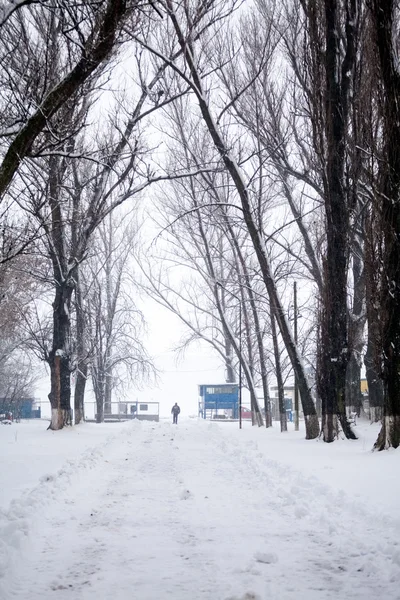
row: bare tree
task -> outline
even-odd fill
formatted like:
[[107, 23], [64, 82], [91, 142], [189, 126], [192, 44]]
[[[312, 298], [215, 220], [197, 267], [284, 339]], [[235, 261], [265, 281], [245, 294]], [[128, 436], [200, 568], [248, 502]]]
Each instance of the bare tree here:
[[86, 312], [89, 326], [87, 334], [90, 351], [90, 366], [97, 407], [97, 422], [102, 422], [106, 414], [111, 414], [112, 392], [127, 382], [137, 387], [155, 374], [154, 368], [141, 340], [144, 325], [143, 318], [135, 303], [133, 292], [135, 288], [131, 261], [135, 246], [138, 241], [137, 231], [132, 218], [128, 220], [128, 215], [118, 216], [110, 214], [98, 229], [94, 246], [95, 252], [90, 255], [85, 271], [91, 273], [86, 278]]
[[48, 132], [45, 136], [48, 146], [54, 149], [59, 141], [53, 134], [54, 118], [65, 104], [73, 98], [92, 76], [99, 76], [99, 69], [108, 62], [121, 41], [121, 32], [129, 17], [138, 20], [142, 2], [138, 0], [127, 2], [120, 0], [95, 1], [85, 0], [84, 2], [28, 3], [19, 3], [18, 8], [14, 13], [6, 10], [2, 18], [0, 57], [0, 74], [3, 91], [2, 99], [4, 103], [0, 125], [3, 155], [0, 164], [0, 199], [4, 195], [25, 158], [37, 155], [43, 148], [42, 132]]
[[[201, 115], [226, 171], [230, 176], [241, 204], [242, 214], [254, 248], [269, 297], [271, 306], [278, 323], [286, 347], [298, 379], [306, 425], [306, 438], [318, 437], [319, 427], [314, 404], [305, 372], [287, 322], [282, 304], [274, 281], [265, 246], [265, 240], [253, 216], [250, 190], [245, 181], [245, 174], [239, 169], [229, 142], [225, 137], [213, 114], [208, 91], [206, 87], [206, 77], [201, 65], [201, 55], [197, 54], [196, 34], [205, 21], [209, 27], [219, 22], [217, 11], [222, 9], [220, 3], [214, 3], [212, 8], [196, 2], [185, 10], [180, 4], [171, 0], [166, 0], [165, 5], [165, 14], [170, 24], [183, 55], [184, 64], [179, 65], [177, 61], [172, 61], [143, 39], [138, 40], [145, 47], [169, 65], [190, 87], [198, 103]], [[225, 3], [224, 9], [228, 10]]]

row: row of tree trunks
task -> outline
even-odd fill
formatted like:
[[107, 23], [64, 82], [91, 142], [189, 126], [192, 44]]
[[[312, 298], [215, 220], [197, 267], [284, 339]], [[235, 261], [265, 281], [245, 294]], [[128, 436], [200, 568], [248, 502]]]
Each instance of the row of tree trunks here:
[[363, 400], [361, 390], [361, 376], [362, 354], [365, 343], [364, 332], [367, 315], [365, 305], [366, 292], [364, 260], [360, 257], [364, 256], [362, 240], [352, 252], [353, 292], [353, 305], [351, 309], [349, 306], [349, 342], [350, 356], [346, 376], [346, 405], [350, 412], [356, 412], [360, 417], [363, 406]]
[[364, 357], [364, 363], [368, 389], [369, 412], [371, 422], [379, 422], [383, 417], [383, 383], [379, 373], [380, 320], [379, 309], [379, 283], [376, 275], [379, 270], [375, 268], [377, 263], [375, 238], [376, 224], [372, 224], [371, 218], [368, 218], [366, 227], [365, 262], [367, 274], [366, 277], [366, 302], [367, 324], [367, 345]]

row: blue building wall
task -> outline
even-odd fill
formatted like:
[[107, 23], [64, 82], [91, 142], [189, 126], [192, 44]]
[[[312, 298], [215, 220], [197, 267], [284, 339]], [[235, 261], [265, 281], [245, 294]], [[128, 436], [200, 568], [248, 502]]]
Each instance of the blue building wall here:
[[200, 399], [199, 406], [199, 415], [206, 419], [207, 415], [207, 411], [212, 414], [218, 414], [218, 411], [231, 411], [232, 418], [238, 418], [239, 412], [239, 392], [237, 384], [204, 384], [199, 386], [199, 395]]
[[6, 398], [0, 398], [0, 413], [12, 413], [14, 419], [15, 418], [29, 419], [36, 418], [41, 418], [41, 411], [40, 407], [35, 410], [33, 409], [34, 399], [23, 399], [11, 401]]

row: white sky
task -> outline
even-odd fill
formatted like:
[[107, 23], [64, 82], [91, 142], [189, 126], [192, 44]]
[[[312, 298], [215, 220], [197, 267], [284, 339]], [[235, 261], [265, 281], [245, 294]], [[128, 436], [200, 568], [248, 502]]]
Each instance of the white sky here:
[[156, 367], [161, 370], [159, 386], [155, 388], [147, 388], [136, 393], [138, 399], [160, 402], [160, 415], [169, 415], [173, 402], [179, 402], [183, 414], [197, 414], [198, 403], [198, 385], [208, 383], [225, 383], [224, 367], [220, 358], [217, 353], [204, 343], [195, 343], [186, 351], [184, 356], [179, 358], [173, 350], [186, 330], [177, 317], [153, 301], [149, 299], [143, 308], [149, 331], [147, 346], [149, 353], [154, 357]]

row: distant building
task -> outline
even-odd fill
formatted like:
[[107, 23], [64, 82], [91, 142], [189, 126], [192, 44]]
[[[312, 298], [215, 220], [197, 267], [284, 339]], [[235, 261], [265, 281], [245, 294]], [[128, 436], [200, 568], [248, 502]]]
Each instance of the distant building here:
[[[124, 421], [133, 419], [153, 421], [159, 422], [159, 402], [153, 402], [125, 401], [126, 402], [111, 403], [111, 412], [104, 412], [104, 422]], [[95, 413], [95, 419], [98, 417]], [[87, 419], [85, 420], [89, 421], [92, 419]]]
[[2, 397], [0, 400], [0, 414], [4, 419], [6, 415], [10, 415], [14, 420], [23, 419], [41, 418], [41, 410], [40, 406], [36, 406], [36, 400], [33, 398], [21, 398], [13, 399]]
[[199, 398], [198, 415], [204, 419], [220, 419], [226, 418], [237, 419], [239, 416], [239, 389], [237, 384], [232, 383], [228, 384], [207, 384], [199, 385]]
[[[284, 397], [285, 409], [289, 420], [292, 420], [292, 414], [294, 410], [294, 400], [295, 390], [294, 386], [284, 386]], [[280, 418], [279, 406], [278, 391], [278, 386], [271, 386], [271, 408], [272, 416], [273, 420], [279, 420]], [[299, 394], [299, 416], [303, 415], [302, 414], [302, 410], [300, 398]]]

